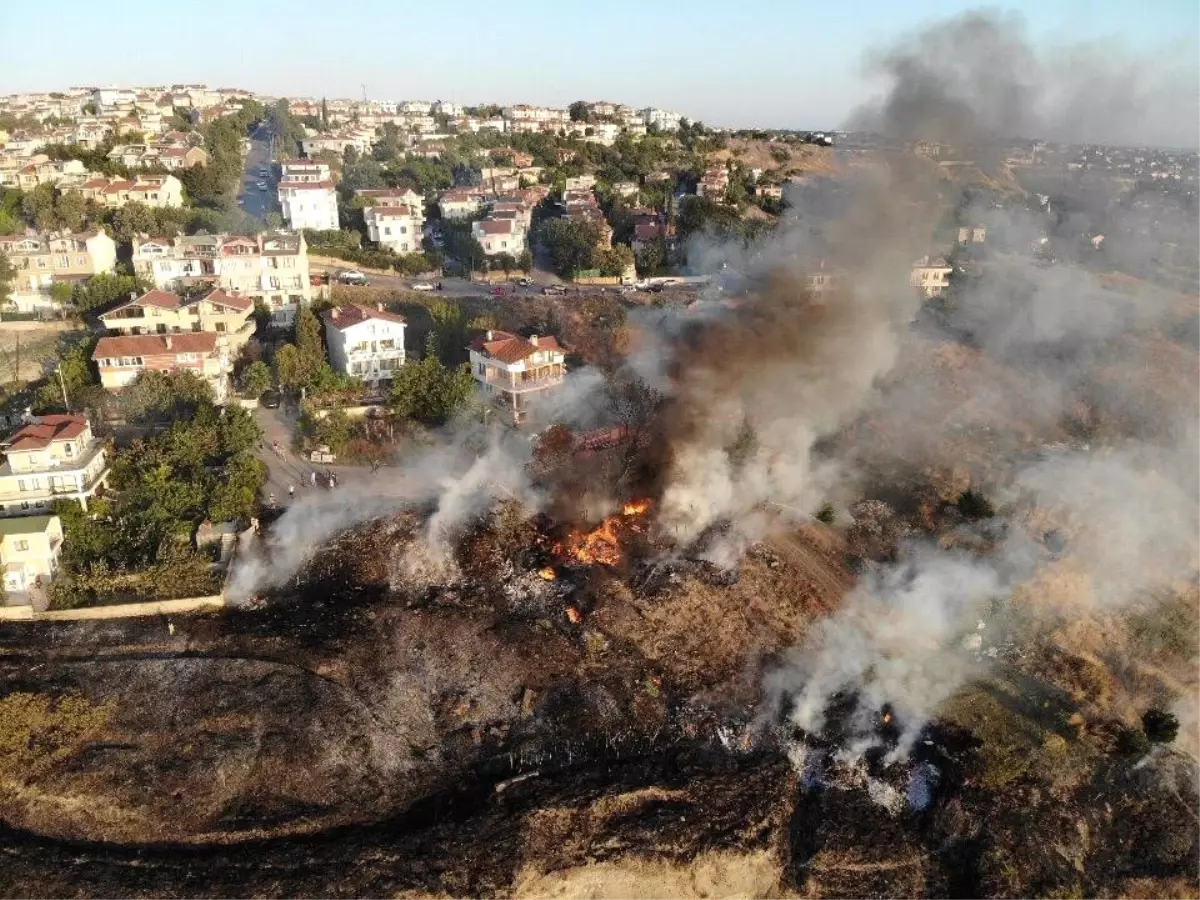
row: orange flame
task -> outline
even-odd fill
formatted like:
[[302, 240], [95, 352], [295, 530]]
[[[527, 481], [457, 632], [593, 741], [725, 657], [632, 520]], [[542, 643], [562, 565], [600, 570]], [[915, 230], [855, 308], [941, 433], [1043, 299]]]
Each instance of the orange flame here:
[[598, 564], [612, 566], [618, 565], [622, 559], [621, 542], [621, 530], [639, 532], [643, 529], [639, 520], [651, 509], [650, 500], [639, 500], [624, 504], [620, 513], [607, 517], [596, 528], [589, 532], [574, 531], [568, 536], [565, 547], [560, 545], [557, 549], [580, 563], [589, 565]]
[[552, 567], [545, 567], [538, 570], [538, 575], [543, 579], [547, 581], [554, 581], [556, 578], [556, 570]]

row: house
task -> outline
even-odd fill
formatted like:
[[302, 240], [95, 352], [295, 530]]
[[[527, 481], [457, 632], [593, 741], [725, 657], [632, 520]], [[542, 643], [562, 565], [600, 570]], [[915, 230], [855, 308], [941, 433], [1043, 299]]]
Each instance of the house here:
[[209, 157], [207, 151], [200, 147], [190, 146], [166, 146], [159, 149], [157, 163], [170, 171], [208, 165]]
[[322, 314], [331, 364], [334, 369], [377, 386], [379, 382], [392, 380], [395, 371], [405, 364], [404, 334], [406, 323], [403, 317], [386, 311], [381, 303], [374, 308], [356, 305], [349, 305], [325, 310]]
[[95, 177], [73, 187], [87, 200], [93, 200], [103, 206], [111, 208], [120, 208], [130, 202], [139, 202], [155, 208], [179, 207], [183, 205], [181, 182], [174, 175], [138, 175], [131, 181], [117, 178]]
[[913, 263], [910, 274], [910, 286], [919, 289], [924, 297], [935, 297], [944, 293], [949, 286], [949, 277], [953, 270], [951, 266], [944, 258], [925, 256]]
[[75, 499], [86, 511], [88, 499], [107, 484], [108, 468], [105, 447], [95, 439], [88, 419], [81, 415], [48, 415], [33, 418], [3, 442], [4, 459], [0, 466], [0, 516], [36, 515], [47, 509], [58, 499]]
[[363, 202], [368, 205], [397, 206], [411, 206], [420, 211], [423, 218], [424, 204], [423, 196], [411, 188], [365, 189], [355, 190], [354, 198], [362, 198]]
[[597, 179], [595, 175], [589, 174], [565, 178], [564, 188], [566, 191], [589, 190], [595, 187]]
[[639, 187], [635, 182], [629, 181], [613, 182], [610, 187], [611, 192], [617, 196], [624, 198], [636, 198], [639, 192]]
[[309, 182], [305, 181], [290, 182], [285, 180], [278, 184], [278, 197], [283, 217], [289, 228], [298, 231], [303, 229], [326, 230], [337, 230], [339, 226], [337, 195], [332, 181]]
[[328, 182], [332, 180], [332, 175], [330, 167], [325, 161], [300, 159], [292, 158], [279, 161], [281, 173], [281, 182], [296, 183], [313, 183]]
[[480, 244], [488, 256], [507, 254], [515, 257], [523, 253], [525, 235], [520, 223], [514, 219], [500, 219], [486, 218], [472, 223], [472, 235]]
[[98, 316], [109, 331], [127, 335], [211, 332], [227, 343], [231, 351], [236, 351], [248, 341], [254, 332], [253, 303], [247, 296], [229, 294], [218, 287], [186, 298], [158, 289], [153, 289], [140, 296], [135, 296]]
[[0, 520], [0, 564], [3, 568], [7, 606], [32, 605], [32, 595], [43, 591], [57, 574], [64, 535], [60, 517], [51, 516], [33, 516]]
[[31, 161], [17, 171], [15, 186], [26, 192], [42, 184], [58, 185], [61, 181], [82, 180], [88, 171], [80, 160], [46, 160], [44, 161]]
[[382, 248], [389, 249], [398, 254], [422, 252], [423, 225], [424, 219], [416, 207], [408, 206], [392, 206], [372, 205], [364, 208], [363, 213], [369, 239], [373, 240]]
[[134, 382], [143, 371], [165, 371], [191, 370], [211, 385], [217, 403], [224, 403], [228, 395], [228, 377], [230, 370], [230, 359], [227, 349], [212, 332], [173, 334], [149, 334], [100, 338], [91, 357], [98, 367], [102, 386], [111, 391], [118, 391]]
[[490, 331], [469, 345], [471, 371], [486, 397], [518, 426], [528, 421], [531, 408], [545, 393], [561, 386], [565, 377], [565, 350], [554, 336], [533, 335], [528, 338], [502, 331]]
[[4, 253], [17, 271], [11, 285], [10, 303], [19, 311], [28, 312], [53, 308], [55, 304], [50, 296], [50, 289], [56, 281], [77, 281], [102, 272], [113, 272], [116, 264], [116, 244], [103, 230], [77, 233], [63, 232], [0, 236], [0, 252]]
[[679, 114], [655, 108], [645, 108], [640, 111], [644, 124], [648, 127], [655, 127], [660, 131], [677, 131], [683, 117]]
[[184, 290], [196, 286], [219, 287], [229, 294], [248, 298], [252, 303], [261, 300], [273, 314], [273, 323], [280, 326], [291, 325], [300, 304], [309, 302], [312, 295], [306, 242], [302, 233], [268, 232], [252, 236], [222, 234], [182, 236], [171, 239], [161, 239], [140, 235], [132, 241], [132, 257], [135, 274], [148, 279], [158, 288], [169, 291]]
[[782, 185], [774, 184], [766, 184], [760, 183], [755, 186], [755, 197], [777, 200], [782, 200], [783, 190]]
[[445, 190], [438, 199], [438, 205], [442, 218], [449, 219], [463, 219], [471, 217], [481, 211], [485, 204], [486, 200], [484, 193], [478, 189], [462, 188]]
[[957, 231], [957, 243], [985, 243], [988, 229], [984, 226], [970, 226], [968, 227], [959, 227]]
[[697, 183], [696, 195], [720, 200], [724, 199], [729, 183], [729, 173], [724, 167], [715, 167], [707, 170]]
[[675, 230], [667, 221], [665, 217], [657, 214], [635, 216], [634, 229], [634, 234], [631, 245], [635, 253], [640, 253], [655, 241], [664, 240], [669, 250], [674, 245]]

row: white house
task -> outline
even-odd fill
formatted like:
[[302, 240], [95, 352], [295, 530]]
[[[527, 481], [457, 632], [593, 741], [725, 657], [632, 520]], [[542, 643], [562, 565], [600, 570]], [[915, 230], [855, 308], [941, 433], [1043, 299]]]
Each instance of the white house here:
[[678, 130], [682, 116], [679, 114], [656, 108], [643, 108], [641, 112], [646, 127], [655, 126], [661, 131], [673, 131]]
[[337, 370], [375, 385], [382, 381], [390, 381], [405, 361], [404, 334], [406, 325], [404, 317], [386, 311], [381, 303], [374, 308], [356, 305], [349, 305], [328, 309], [322, 313], [331, 365]]
[[924, 256], [913, 263], [910, 274], [910, 286], [919, 290], [924, 297], [934, 297], [939, 296], [947, 290], [950, 284], [949, 278], [953, 270], [952, 266], [943, 258], [937, 257]]
[[472, 223], [472, 235], [480, 244], [488, 256], [507, 254], [516, 257], [524, 250], [524, 232], [520, 226], [520, 222], [514, 219], [494, 219], [489, 218]]
[[281, 182], [296, 183], [315, 183], [331, 181], [331, 169], [327, 163], [317, 160], [293, 159], [280, 160]]
[[398, 254], [416, 253], [422, 251], [423, 217], [413, 206], [392, 206], [372, 205], [363, 209], [364, 219], [368, 232], [368, 237], [382, 248], [389, 249]]
[[331, 181], [281, 181], [278, 186], [278, 196], [283, 217], [290, 229], [297, 231], [304, 229], [335, 230], [339, 229], [339, 220], [336, 191]]

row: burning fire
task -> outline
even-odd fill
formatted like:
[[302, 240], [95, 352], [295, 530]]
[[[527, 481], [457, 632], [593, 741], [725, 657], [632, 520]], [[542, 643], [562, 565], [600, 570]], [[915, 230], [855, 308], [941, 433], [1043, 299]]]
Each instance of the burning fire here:
[[579, 563], [590, 565], [597, 564], [612, 566], [618, 565], [623, 557], [620, 545], [621, 531], [641, 532], [644, 527], [644, 518], [651, 508], [650, 500], [639, 500], [624, 504], [620, 513], [605, 518], [601, 524], [589, 532], [572, 531], [564, 545], [560, 545], [555, 549]]
[[538, 570], [538, 575], [543, 579], [547, 581], [554, 581], [557, 576], [555, 569], [552, 567], [545, 567]]

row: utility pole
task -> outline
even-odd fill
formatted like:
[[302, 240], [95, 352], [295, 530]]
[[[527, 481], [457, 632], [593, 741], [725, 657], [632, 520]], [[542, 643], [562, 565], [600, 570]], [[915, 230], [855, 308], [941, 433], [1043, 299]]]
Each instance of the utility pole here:
[[65, 385], [61, 370], [61, 365], [56, 366], [56, 371], [60, 385], [65, 409], [69, 414], [71, 411], [69, 401]]
[[20, 378], [20, 352], [21, 346], [20, 333], [19, 330], [16, 334], [15, 356], [13, 378], [14, 383], [19, 382]]

